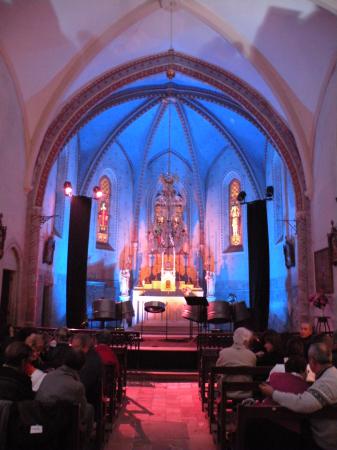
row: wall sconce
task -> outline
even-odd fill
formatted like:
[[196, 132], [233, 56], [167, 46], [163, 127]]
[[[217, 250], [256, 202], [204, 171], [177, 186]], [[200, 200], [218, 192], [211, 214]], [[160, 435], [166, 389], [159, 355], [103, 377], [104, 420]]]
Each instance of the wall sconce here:
[[64, 192], [65, 196], [71, 197], [72, 195], [73, 190], [72, 185], [70, 181], [65, 181], [64, 184]]
[[3, 257], [5, 244], [7, 227], [3, 225], [2, 224], [2, 220], [3, 214], [0, 214], [0, 259]]
[[[64, 195], [68, 197], [71, 197], [73, 194], [73, 190], [72, 185], [70, 181], [65, 181], [64, 184]], [[98, 186], [94, 186], [93, 191], [93, 198], [97, 200], [103, 197], [103, 193], [100, 187]]]
[[101, 198], [102, 198], [103, 194], [103, 193], [100, 187], [98, 186], [94, 186], [93, 191], [93, 198], [97, 200]]

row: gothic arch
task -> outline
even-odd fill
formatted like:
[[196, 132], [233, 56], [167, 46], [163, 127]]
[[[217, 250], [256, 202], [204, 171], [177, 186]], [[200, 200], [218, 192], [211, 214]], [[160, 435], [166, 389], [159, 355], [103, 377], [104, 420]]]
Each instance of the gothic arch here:
[[299, 298], [304, 300], [307, 296], [308, 290], [308, 267], [307, 244], [309, 240], [309, 226], [306, 219], [309, 209], [309, 200], [305, 197], [306, 187], [302, 162], [292, 133], [282, 119], [262, 96], [250, 86], [235, 76], [214, 65], [201, 60], [175, 51], [171, 50], [163, 53], [141, 58], [120, 66], [108, 72], [84, 88], [66, 104], [50, 125], [41, 145], [34, 169], [33, 180], [37, 180], [29, 196], [28, 206], [27, 235], [28, 241], [27, 245], [26, 262], [30, 261], [30, 268], [27, 287], [30, 314], [27, 309], [27, 316], [31, 316], [33, 310], [31, 305], [35, 303], [36, 295], [37, 260], [38, 256], [36, 239], [39, 228], [33, 215], [28, 213], [33, 209], [40, 211], [50, 170], [60, 151], [66, 143], [78, 130], [84, 115], [88, 114], [98, 103], [118, 89], [134, 81], [171, 69], [216, 87], [238, 103], [256, 118], [274, 146], [281, 154], [290, 173], [294, 187], [297, 213], [299, 245]]

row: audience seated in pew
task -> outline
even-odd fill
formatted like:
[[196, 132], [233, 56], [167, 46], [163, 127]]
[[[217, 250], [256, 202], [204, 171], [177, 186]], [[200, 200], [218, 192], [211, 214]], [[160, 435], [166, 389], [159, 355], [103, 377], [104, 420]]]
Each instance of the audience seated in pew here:
[[310, 346], [313, 342], [314, 334], [314, 332], [312, 324], [308, 321], [304, 321], [300, 323], [299, 334], [301, 339], [304, 346], [304, 354], [307, 359], [308, 359], [308, 351]]
[[276, 331], [272, 330], [268, 330], [263, 334], [262, 339], [264, 350], [256, 354], [257, 358], [257, 365], [262, 366], [272, 366], [276, 364], [283, 363], [283, 353], [281, 345], [281, 340], [280, 336]]
[[100, 357], [93, 347], [93, 343], [91, 338], [87, 333], [75, 334], [72, 340], [72, 347], [76, 350], [82, 350], [85, 354], [85, 362], [79, 373], [80, 378], [85, 388], [87, 401], [92, 404], [95, 410], [95, 418], [96, 420], [100, 419], [102, 388], [103, 365]]
[[92, 405], [88, 404], [85, 393], [85, 389], [82, 382], [80, 381], [79, 372], [85, 363], [85, 354], [81, 351], [72, 349], [67, 354], [63, 365], [47, 374], [43, 380], [36, 394], [35, 399], [43, 402], [49, 402], [62, 401], [80, 405], [80, 415], [81, 431], [84, 431], [86, 436], [89, 437], [93, 427], [93, 419], [94, 413]]
[[114, 352], [110, 347], [111, 341], [111, 334], [108, 332], [100, 332], [96, 337], [96, 344], [95, 349], [99, 356], [100, 356], [101, 360], [104, 365], [111, 365], [115, 367], [115, 371], [116, 375], [120, 375], [120, 366], [119, 361], [117, 356]]
[[57, 368], [64, 364], [65, 359], [71, 348], [70, 343], [71, 334], [67, 327], [61, 327], [56, 329], [54, 335], [54, 339], [50, 342], [50, 346], [48, 352], [46, 356], [46, 364], [48, 368]]
[[[309, 385], [305, 380], [306, 376], [306, 359], [302, 356], [297, 356], [295, 355], [288, 358], [285, 364], [285, 372], [275, 372], [270, 375], [268, 383], [276, 390], [295, 394], [300, 394], [308, 389]], [[271, 405], [277, 403], [272, 400], [271, 397], [267, 397], [263, 403]]]
[[[286, 344], [286, 348], [285, 355], [283, 363], [279, 363], [274, 366], [271, 371], [269, 377], [274, 373], [277, 372], [285, 373], [285, 364], [288, 359], [293, 356], [298, 356], [305, 357], [304, 352], [304, 346], [302, 341], [300, 337], [294, 336], [289, 339]], [[315, 381], [315, 375], [310, 368], [310, 364], [307, 364], [306, 369], [306, 381], [311, 382]]]
[[32, 383], [30, 377], [25, 372], [25, 367], [29, 362], [32, 355], [32, 351], [31, 348], [22, 342], [16, 341], [18, 342], [13, 342], [6, 347], [4, 355], [4, 363], [0, 368], [0, 400], [7, 400], [16, 401], [34, 399], [34, 394], [32, 388]]
[[1, 366], [4, 362], [4, 352], [6, 348], [10, 343], [14, 341], [14, 337], [15, 333], [14, 332], [14, 328], [11, 324], [3, 323], [1, 324], [0, 325], [0, 364]]
[[[325, 343], [320, 342], [310, 345], [308, 353], [309, 363], [312, 370], [316, 375], [316, 380], [303, 394], [297, 394], [282, 392], [265, 383], [261, 384], [260, 388], [263, 394], [272, 398], [272, 400], [283, 406], [288, 408], [293, 411], [301, 413], [312, 413], [321, 409], [329, 405], [337, 405], [337, 370], [332, 364], [332, 355], [331, 350]], [[336, 450], [337, 446], [337, 421], [324, 419], [311, 419], [310, 423], [313, 438], [313, 442], [306, 446], [311, 449]], [[268, 423], [268, 435], [263, 435], [263, 442], [268, 444], [268, 436], [275, 432], [276, 423], [271, 427]], [[261, 450], [261, 442], [255, 442], [256, 446], [252, 448]], [[283, 437], [286, 435], [282, 429]], [[292, 438], [290, 435], [289, 441], [290, 443]], [[293, 436], [294, 440], [297, 437]]]
[[[256, 356], [249, 348], [252, 337], [252, 332], [244, 327], [238, 327], [233, 334], [233, 346], [224, 348], [220, 351], [219, 356], [216, 362], [216, 366], [220, 367], [223, 366], [227, 367], [244, 366], [249, 366], [253, 367], [256, 366]], [[251, 377], [246, 375], [233, 375], [226, 378], [229, 381], [251, 381]], [[230, 393], [231, 398], [246, 398], [252, 395], [250, 392], [241, 392], [239, 391]]]

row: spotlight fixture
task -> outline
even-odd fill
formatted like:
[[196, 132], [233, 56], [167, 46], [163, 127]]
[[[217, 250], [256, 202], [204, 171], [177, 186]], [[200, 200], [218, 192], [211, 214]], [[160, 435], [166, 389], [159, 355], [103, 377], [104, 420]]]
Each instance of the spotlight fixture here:
[[102, 198], [103, 194], [102, 190], [101, 189], [99, 186], [94, 186], [93, 191], [93, 195], [94, 199], [98, 199]]
[[241, 204], [245, 202], [246, 195], [247, 195], [245, 191], [240, 191], [237, 197], [237, 201], [241, 202], [239, 203]]
[[71, 182], [67, 181], [65, 181], [64, 186], [64, 193], [66, 196], [71, 197], [72, 195], [72, 191], [73, 191]]
[[272, 200], [274, 195], [274, 190], [273, 186], [267, 186], [266, 189], [266, 200]]

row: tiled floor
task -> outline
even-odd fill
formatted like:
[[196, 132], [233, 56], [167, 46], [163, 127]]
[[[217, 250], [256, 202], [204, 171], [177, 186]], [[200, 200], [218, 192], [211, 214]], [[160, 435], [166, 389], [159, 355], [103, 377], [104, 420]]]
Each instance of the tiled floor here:
[[127, 387], [128, 404], [117, 421], [105, 450], [215, 450], [215, 446], [209, 433], [207, 421], [204, 414], [201, 410], [201, 404], [198, 395], [198, 387], [196, 382], [162, 383], [155, 382], [151, 383], [139, 383], [135, 382]]

